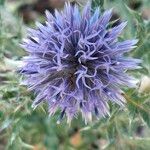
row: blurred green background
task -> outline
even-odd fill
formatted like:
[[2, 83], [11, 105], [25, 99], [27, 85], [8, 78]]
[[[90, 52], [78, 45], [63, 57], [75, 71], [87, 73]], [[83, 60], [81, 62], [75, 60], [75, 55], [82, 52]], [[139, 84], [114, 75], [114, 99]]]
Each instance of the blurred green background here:
[[[20, 48], [19, 44], [21, 43], [22, 39], [26, 37], [26, 33], [27, 27], [34, 27], [35, 21], [45, 22], [44, 12], [47, 8], [53, 14], [54, 8], [63, 9], [63, 2], [60, 0], [7, 0], [0, 0], [0, 150], [102, 150], [150, 150], [150, 0], [93, 0], [92, 3], [93, 11], [96, 7], [100, 7], [101, 11], [113, 7], [113, 13], [112, 22], [116, 24], [123, 20], [127, 20], [128, 24], [124, 32], [121, 36], [122, 39], [138, 38], [139, 40], [137, 48], [127, 55], [129, 55], [143, 60], [142, 69], [130, 72], [129, 73], [134, 75], [140, 81], [137, 89], [125, 89], [127, 102], [125, 110], [120, 110], [117, 106], [113, 105], [110, 106], [111, 115], [110, 118], [102, 119], [98, 121], [94, 121], [86, 126], [80, 116], [76, 120], [75, 118], [70, 126], [67, 124], [65, 119], [58, 125], [56, 123], [58, 115], [56, 114], [53, 118], [48, 117], [47, 105], [40, 106], [34, 111], [31, 106], [34, 96], [24, 87], [20, 85], [21, 77], [16, 72], [17, 67], [21, 65], [21, 59], [25, 54], [24, 50]], [[72, 4], [77, 3], [82, 8], [86, 2], [85, 0], [70, 0]]]

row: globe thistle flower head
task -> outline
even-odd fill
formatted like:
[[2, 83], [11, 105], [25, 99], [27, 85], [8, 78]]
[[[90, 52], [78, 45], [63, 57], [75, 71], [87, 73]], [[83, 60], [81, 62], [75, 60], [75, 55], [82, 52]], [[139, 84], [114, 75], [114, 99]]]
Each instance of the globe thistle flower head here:
[[35, 109], [40, 103], [44, 102], [48, 103], [50, 116], [55, 114], [57, 110], [61, 111], [58, 121], [59, 121], [66, 116], [69, 123], [80, 111], [86, 123], [92, 120], [92, 117], [100, 118], [109, 115], [109, 108], [108, 101], [115, 103], [122, 107], [125, 103], [125, 99], [122, 95], [122, 90], [119, 88], [123, 86], [133, 87], [135, 86], [134, 79], [126, 74], [126, 70], [134, 69], [138, 68], [140, 60], [131, 58], [124, 57], [124, 53], [128, 52], [134, 48], [138, 40], [131, 40], [119, 41], [118, 37], [126, 25], [126, 21], [112, 28], [108, 27], [112, 14], [112, 10], [105, 11], [101, 16], [98, 8], [92, 15], [90, 3], [85, 7], [81, 13], [80, 12], [78, 6], [72, 6], [67, 2], [63, 11], [59, 13], [56, 9], [54, 16], [47, 11], [46, 12], [47, 21], [44, 25], [37, 23], [37, 29], [29, 29], [28, 38], [24, 41], [22, 45], [29, 55], [24, 58], [25, 65], [22, 67], [20, 72], [24, 75], [25, 79], [24, 84], [28, 86], [29, 89], [34, 91], [36, 95], [36, 98], [32, 105]]

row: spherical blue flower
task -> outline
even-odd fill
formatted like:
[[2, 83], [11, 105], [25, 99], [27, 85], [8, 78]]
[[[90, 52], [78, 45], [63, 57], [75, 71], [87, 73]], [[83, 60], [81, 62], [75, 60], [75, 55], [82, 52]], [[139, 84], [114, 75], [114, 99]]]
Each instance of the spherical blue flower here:
[[92, 15], [91, 12], [91, 6], [88, 4], [83, 10], [81, 14], [77, 5], [73, 6], [67, 3], [64, 9], [61, 13], [56, 10], [54, 16], [47, 11], [46, 12], [47, 21], [45, 25], [37, 23], [37, 29], [29, 29], [29, 35], [22, 45], [29, 55], [24, 58], [25, 65], [20, 69], [25, 78], [25, 83], [29, 89], [34, 91], [37, 96], [33, 104], [34, 109], [42, 102], [48, 103], [49, 109], [49, 114], [53, 116], [57, 110], [61, 110], [60, 121], [66, 114], [69, 123], [72, 119], [72, 118], [77, 116], [78, 112], [81, 112], [86, 123], [91, 120], [93, 116], [97, 118], [104, 117], [109, 115], [109, 107], [108, 102], [110, 101], [124, 107], [125, 100], [122, 95], [123, 91], [119, 88], [123, 86], [133, 87], [135, 86], [134, 79], [125, 73], [128, 70], [138, 68], [139, 60], [127, 57], [124, 56], [124, 53], [128, 52], [134, 48], [137, 40], [118, 41], [118, 37], [126, 25], [126, 21], [112, 28], [109, 27], [109, 23], [112, 15], [112, 10], [105, 11], [101, 16], [98, 8]]

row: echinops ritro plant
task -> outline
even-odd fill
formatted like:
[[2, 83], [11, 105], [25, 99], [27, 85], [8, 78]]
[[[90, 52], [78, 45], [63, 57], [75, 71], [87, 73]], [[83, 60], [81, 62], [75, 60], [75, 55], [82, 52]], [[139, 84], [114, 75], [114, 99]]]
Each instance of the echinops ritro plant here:
[[27, 51], [28, 55], [23, 60], [25, 65], [20, 70], [20, 72], [25, 78], [24, 84], [28, 86], [29, 89], [34, 91], [36, 95], [36, 98], [32, 105], [34, 109], [42, 102], [48, 103], [49, 109], [49, 114], [52, 115], [58, 110], [62, 110], [58, 122], [66, 115], [68, 124], [80, 111], [86, 123], [92, 120], [92, 115], [96, 118], [106, 117], [109, 113], [109, 107], [108, 102], [115, 103], [122, 107], [125, 103], [125, 99], [122, 95], [123, 91], [119, 88], [123, 86], [135, 87], [134, 79], [126, 74], [126, 71], [139, 68], [140, 60], [124, 56], [124, 53], [131, 51], [135, 46], [138, 40], [131, 40], [119, 41], [118, 37], [125, 27], [127, 23], [123, 22], [117, 26], [110, 28], [109, 24], [112, 14], [112, 9], [108, 10], [101, 14], [97, 8], [92, 15], [90, 3], [86, 5], [81, 13], [77, 5], [72, 6], [68, 3], [66, 3], [64, 10], [59, 13], [56, 9], [54, 16], [46, 10], [46, 15], [47, 19], [45, 25], [37, 23], [37, 29], [29, 29], [28, 38], [22, 43], [22, 47]]

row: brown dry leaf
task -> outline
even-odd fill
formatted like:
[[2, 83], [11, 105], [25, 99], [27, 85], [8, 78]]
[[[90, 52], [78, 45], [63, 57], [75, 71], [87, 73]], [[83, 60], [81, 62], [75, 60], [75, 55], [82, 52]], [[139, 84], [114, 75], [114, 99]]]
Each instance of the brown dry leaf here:
[[51, 7], [54, 8], [61, 9], [64, 5], [66, 1], [67, 0], [49, 0]]
[[148, 8], [146, 8], [142, 11], [142, 15], [144, 19], [149, 20], [150, 20], [150, 9]]
[[75, 147], [79, 147], [81, 145], [83, 140], [82, 139], [80, 132], [75, 133], [72, 137], [71, 136], [70, 143]]
[[40, 145], [34, 145], [34, 146], [33, 150], [48, 150], [44, 147], [46, 146]]

